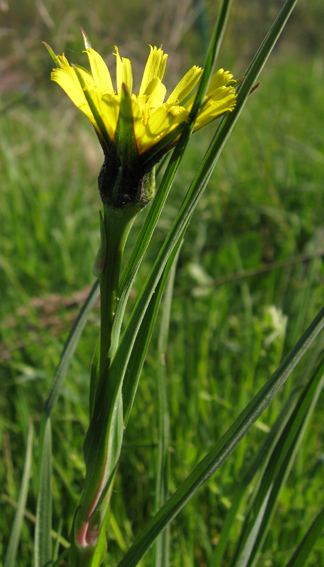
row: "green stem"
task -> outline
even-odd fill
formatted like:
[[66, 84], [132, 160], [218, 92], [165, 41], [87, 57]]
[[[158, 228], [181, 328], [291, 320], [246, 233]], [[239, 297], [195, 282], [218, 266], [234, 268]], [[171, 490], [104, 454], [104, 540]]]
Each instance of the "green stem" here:
[[136, 214], [139, 211], [134, 212], [134, 207], [114, 208], [104, 204], [104, 226], [106, 238], [106, 258], [103, 270], [99, 277], [101, 304], [101, 331], [100, 354], [100, 376], [102, 376], [104, 370], [109, 366], [110, 360], [113, 356], [118, 346], [118, 337], [112, 342], [112, 328], [118, 300], [117, 294], [121, 265], [125, 244]]
[[118, 346], [119, 337], [117, 333], [112, 334], [115, 313], [118, 300], [117, 293], [121, 265], [125, 244], [135, 217], [140, 210], [132, 204], [119, 208], [114, 208], [104, 204], [104, 215], [101, 225], [101, 244], [95, 264], [95, 269], [99, 279], [101, 299], [101, 330], [99, 372], [93, 373], [91, 377], [90, 393], [91, 409], [91, 421], [99, 413], [106, 422], [105, 416], [111, 415], [110, 430], [100, 427], [96, 433], [96, 443], [84, 450], [87, 470], [84, 488], [76, 514], [73, 527], [74, 537], [71, 550], [70, 561], [70, 567], [95, 567], [99, 566], [105, 553], [106, 545], [105, 533], [109, 519], [109, 504], [114, 480], [117, 469], [122, 439], [122, 400], [120, 392], [113, 407], [102, 407], [101, 398], [108, 386], [109, 380], [109, 366]]

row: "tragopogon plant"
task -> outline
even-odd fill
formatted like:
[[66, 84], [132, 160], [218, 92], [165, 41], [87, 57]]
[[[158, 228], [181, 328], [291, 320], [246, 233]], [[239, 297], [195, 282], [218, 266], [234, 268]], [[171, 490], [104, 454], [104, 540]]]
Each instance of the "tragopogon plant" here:
[[[68, 554], [70, 567], [98, 567], [104, 560], [107, 546], [106, 531], [110, 518], [110, 503], [122, 445], [124, 429], [127, 425], [148, 345], [165, 285], [190, 220], [224, 146], [271, 51], [297, 0], [287, 0], [241, 82], [236, 82], [228, 71], [221, 69], [213, 74], [230, 9], [231, 0], [223, 0], [212, 38], [204, 69], [194, 66], [183, 78], [167, 99], [163, 80], [167, 57], [161, 49], [151, 48], [138, 94], [134, 94], [131, 62], [116, 51], [116, 89], [104, 60], [92, 47], [83, 31], [83, 36], [91, 71], [69, 63], [64, 55], [57, 55], [47, 46], [56, 66], [51, 78], [62, 87], [74, 103], [92, 122], [104, 154], [104, 162], [99, 175], [99, 189], [103, 210], [100, 219], [101, 244], [92, 271], [99, 281], [101, 300], [101, 331], [92, 362], [89, 392], [90, 400], [89, 426], [84, 445], [86, 476], [82, 493], [75, 514]], [[165, 494], [160, 500], [160, 509], [120, 562], [119, 567], [134, 567], [157, 538], [155, 567], [168, 566], [167, 538], [163, 537], [167, 526], [186, 503], [225, 461], [271, 401], [324, 325], [324, 316], [322, 311], [287, 358], [227, 431], [168, 501]], [[146, 251], [191, 134], [222, 115], [214, 136], [152, 267], [122, 334], [121, 330], [131, 288]], [[35, 567], [43, 567], [52, 563], [51, 534], [51, 445], [50, 415], [57, 400], [70, 361], [90, 310], [97, 296], [99, 285], [95, 284], [68, 339], [45, 406], [41, 423], [39, 482], [35, 538]], [[302, 434], [304, 422], [311, 407], [311, 394], [315, 400], [320, 384], [314, 373], [312, 381], [293, 411], [287, 411], [278, 423], [266, 449], [261, 449], [246, 477], [250, 479], [258, 468], [269, 459], [270, 451], [278, 453], [273, 472], [282, 480], [291, 463], [284, 460], [286, 454], [293, 456]], [[269, 502], [269, 483], [264, 478], [264, 491], [254, 504], [254, 523], [248, 519], [238, 546], [233, 566], [253, 566], [268, 526], [262, 515]], [[134, 219], [150, 202], [150, 209], [122, 274], [121, 265], [125, 244]], [[173, 150], [158, 190], [155, 189], [155, 166], [169, 150]], [[219, 566], [232, 519], [230, 515], [213, 564]], [[238, 508], [242, 494], [242, 490], [233, 504], [233, 515]], [[279, 433], [283, 435], [281, 445], [276, 445]]]
[[[105, 552], [105, 533], [109, 520], [109, 504], [121, 449], [123, 428], [122, 373], [116, 377], [115, 386], [111, 374], [111, 367], [119, 345], [120, 324], [116, 324], [119, 298], [120, 267], [125, 243], [135, 216], [153, 199], [155, 192], [155, 178], [154, 167], [176, 143], [187, 122], [195, 100], [195, 95], [189, 96], [201, 77], [203, 70], [195, 66], [183, 78], [164, 103], [167, 89], [162, 82], [166, 65], [167, 55], [155, 47], [151, 49], [138, 95], [132, 93], [133, 76], [130, 59], [121, 58], [116, 47], [116, 89], [114, 89], [109, 70], [100, 55], [92, 49], [88, 39], [83, 32], [91, 73], [81, 67], [69, 64], [64, 55], [57, 56], [48, 48], [57, 66], [52, 73], [52, 80], [57, 82], [92, 122], [104, 152], [105, 160], [99, 175], [99, 190], [103, 205], [104, 214], [101, 218], [101, 243], [93, 271], [100, 283], [101, 310], [100, 348], [95, 368], [91, 377], [91, 420], [85, 443], [85, 458], [87, 470], [84, 489], [75, 517], [71, 563], [86, 565], [101, 562]], [[236, 100], [233, 77], [221, 68], [211, 79], [206, 93], [202, 100], [193, 130], [197, 130], [217, 117], [234, 109]]]

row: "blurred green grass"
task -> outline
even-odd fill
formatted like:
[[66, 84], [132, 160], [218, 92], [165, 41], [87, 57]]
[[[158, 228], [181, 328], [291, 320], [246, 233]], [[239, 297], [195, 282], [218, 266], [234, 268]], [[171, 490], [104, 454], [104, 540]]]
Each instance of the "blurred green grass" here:
[[[323, 304], [324, 196], [324, 142], [322, 133], [324, 88], [322, 58], [316, 55], [295, 61], [278, 57], [271, 61], [263, 74], [259, 90], [251, 97], [213, 175], [189, 227], [181, 253], [176, 279], [167, 362], [171, 418], [171, 490], [175, 489], [275, 369]], [[76, 294], [92, 284], [91, 266], [98, 246], [98, 211], [100, 207], [96, 179], [101, 162], [100, 148], [89, 124], [51, 84], [51, 90], [39, 93], [22, 104], [13, 106], [1, 116], [0, 161], [0, 263], [1, 311], [0, 334], [1, 372], [0, 418], [2, 459], [0, 469], [2, 493], [16, 502], [22, 472], [29, 414], [37, 424], [53, 373], [80, 300]], [[112, 507], [121, 535], [111, 525], [107, 565], [114, 564], [154, 512], [154, 473], [156, 434], [156, 339], [154, 335], [125, 440]], [[250, 435], [242, 441], [235, 454], [171, 525], [171, 564], [175, 567], [209, 565], [242, 466], [247, 462], [275, 419], [296, 378], [306, 371], [313, 349]], [[87, 426], [89, 366], [99, 327], [98, 310], [94, 310], [77, 350], [53, 419], [54, 469], [53, 529], [57, 530], [63, 518], [63, 536], [67, 538], [84, 475], [82, 443]], [[283, 495], [259, 564], [268, 567], [283, 566], [312, 519], [323, 496], [323, 401], [321, 399]], [[133, 300], [182, 200], [215, 128], [215, 124], [193, 136], [133, 293]], [[221, 277], [287, 260], [287, 266], [220, 286], [212, 285]], [[33, 522], [25, 519], [17, 565], [31, 565]], [[0, 557], [4, 556], [14, 512], [12, 504], [2, 501]], [[323, 538], [319, 543], [309, 564], [314, 567], [324, 563]], [[33, 475], [27, 509], [35, 512], [37, 480]], [[293, 256], [312, 255], [314, 259], [289, 265]], [[129, 249], [145, 213], [137, 219]], [[223, 564], [228, 566], [233, 548], [229, 548]], [[238, 517], [233, 540], [237, 537], [242, 519]], [[2, 99], [4, 105], [12, 100], [12, 94]], [[150, 565], [149, 554], [142, 565]], [[33, 455], [37, 461], [37, 441]]]

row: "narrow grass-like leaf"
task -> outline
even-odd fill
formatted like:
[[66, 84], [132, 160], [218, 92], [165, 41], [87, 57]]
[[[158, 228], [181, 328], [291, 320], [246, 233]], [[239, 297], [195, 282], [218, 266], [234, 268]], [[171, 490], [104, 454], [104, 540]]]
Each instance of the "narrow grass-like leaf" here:
[[61, 535], [63, 526], [63, 517], [61, 517], [59, 521], [59, 524], [57, 532], [58, 535], [55, 542], [53, 554], [53, 561], [57, 560], [58, 556], [59, 556], [60, 540]]
[[237, 515], [242, 500], [248, 489], [251, 482], [262, 466], [267, 463], [280, 434], [286, 423], [293, 408], [289, 411], [289, 405], [286, 404], [283, 410], [280, 414], [276, 422], [262, 444], [247, 470], [243, 475], [239, 475], [240, 481], [230, 508], [227, 514], [214, 555], [211, 562], [210, 567], [218, 567], [221, 563], [222, 557], [229, 539], [231, 529]]
[[41, 567], [45, 561], [44, 557], [49, 557], [51, 546], [50, 534], [51, 528], [51, 493], [47, 493], [51, 488], [51, 436], [50, 415], [57, 401], [70, 363], [87, 320], [90, 312], [98, 297], [99, 291], [99, 283], [97, 280], [91, 290], [70, 332], [66, 342], [47, 397], [44, 408], [41, 421], [39, 449], [40, 453], [39, 476], [39, 489], [38, 493], [35, 536], [35, 546], [34, 550], [35, 558], [35, 567]]
[[140, 375], [147, 351], [154, 326], [164, 288], [169, 272], [172, 267], [176, 263], [179, 252], [181, 241], [179, 241], [178, 245], [173, 252], [170, 257], [164, 273], [152, 297], [139, 331], [134, 345], [125, 376], [123, 387], [124, 427], [126, 427], [128, 422], [137, 388]]
[[[91, 421], [85, 440], [84, 448], [86, 457], [93, 472], [91, 474], [95, 475], [102, 464], [100, 461], [101, 455], [95, 448], [104, 444], [110, 436], [110, 431], [118, 396], [120, 396], [121, 388], [125, 385], [125, 390], [124, 394], [126, 401], [126, 417], [128, 417], [135, 394], [141, 367], [144, 361], [144, 355], [148, 346], [150, 334], [152, 331], [158, 307], [162, 294], [164, 285], [168, 276], [172, 263], [182, 239], [182, 234], [180, 239], [174, 243], [174, 247], [170, 251], [167, 257], [167, 261], [163, 268], [162, 272], [164, 280], [162, 286], [159, 285], [160, 278], [156, 278], [156, 287], [150, 295], [149, 301], [157, 290], [156, 298], [152, 305], [152, 321], [147, 319], [146, 326], [139, 338], [137, 349], [132, 362], [132, 370], [135, 373], [128, 372], [127, 382], [123, 384], [125, 374], [128, 369], [128, 365], [132, 351], [138, 335], [138, 327], [133, 334], [130, 331], [128, 335], [129, 344], [125, 340], [125, 333], [123, 337], [123, 344], [125, 345], [127, 354], [125, 360], [120, 360], [120, 347], [109, 369], [109, 378], [108, 382], [104, 383], [98, 395], [98, 402], [96, 407], [96, 411]], [[146, 310], [142, 308], [139, 327], [143, 321]]]
[[323, 507], [317, 516], [308, 531], [299, 545], [296, 550], [286, 567], [304, 567], [310, 554], [312, 551], [317, 540], [323, 531], [324, 529], [324, 509]]
[[15, 563], [18, 546], [20, 538], [22, 523], [24, 516], [27, 497], [31, 469], [32, 455], [33, 425], [30, 419], [28, 432], [26, 454], [23, 474], [16, 513], [10, 535], [9, 543], [4, 563], [4, 567], [14, 567]]
[[[99, 539], [96, 547], [97, 551], [100, 545], [103, 552], [102, 556], [96, 552], [91, 565], [99, 565], [98, 560], [103, 557], [106, 544], [105, 533], [110, 517], [110, 512], [106, 505], [110, 499], [113, 482], [117, 469], [122, 440], [122, 426], [118, 425], [114, 430], [114, 422], [117, 418], [122, 404], [122, 393], [119, 388], [113, 405], [106, 401], [112, 399], [109, 397], [110, 373], [108, 369], [108, 382], [102, 382], [101, 390], [98, 394], [94, 412], [86, 438], [84, 448], [84, 452], [87, 465], [87, 474], [84, 492], [89, 501], [85, 501], [85, 507], [89, 506], [89, 502], [96, 496], [91, 489], [97, 486], [97, 476], [102, 483], [102, 470], [105, 476], [104, 481], [106, 483], [104, 496], [100, 501], [100, 509], [107, 509], [100, 531]], [[132, 365], [128, 373], [131, 379], [125, 382], [126, 390], [126, 417], [128, 417], [137, 384], [154, 324], [160, 301], [166, 281], [174, 259], [180, 246], [181, 240], [173, 251], [165, 268], [165, 272], [158, 284], [155, 294], [152, 298], [151, 317], [146, 322], [147, 324], [137, 337], [137, 348], [133, 355]], [[105, 451], [99, 451], [97, 447], [105, 447]], [[75, 525], [75, 531], [79, 528], [77, 524], [78, 516]], [[74, 558], [70, 563], [74, 565]]]
[[324, 378], [321, 364], [301, 393], [295, 408], [272, 453], [250, 510], [242, 530], [242, 535], [231, 567], [253, 567], [256, 562], [270, 525], [278, 500], [281, 490], [287, 479], [310, 418], [324, 383]]
[[150, 302], [149, 306], [146, 312], [136, 339], [130, 358], [125, 375], [123, 387], [124, 428], [127, 426], [133, 404], [137, 389], [141, 371], [143, 366], [156, 319], [163, 291], [162, 277]]
[[43, 440], [42, 453], [40, 457], [41, 461], [36, 516], [34, 555], [34, 567], [42, 567], [52, 561], [51, 522], [52, 524], [52, 498], [51, 481], [52, 467], [51, 463], [52, 455], [51, 428], [51, 421], [48, 417], [45, 427]]
[[261, 415], [283, 385], [302, 357], [324, 327], [324, 307], [322, 309], [292, 350], [272, 376], [234, 422], [225, 434], [208, 453], [149, 523], [142, 533], [135, 541], [117, 567], [135, 567], [139, 561], [162, 531], [172, 520], [199, 489], [222, 465], [232, 453], [242, 439]]
[[[56, 531], [52, 529], [51, 532], [52, 539], [59, 540], [60, 545], [66, 548], [70, 548], [70, 543], [61, 535], [59, 535]], [[36, 524], [36, 516], [32, 514], [29, 510], [25, 510], [24, 514], [25, 518], [32, 522], [32, 523]], [[6, 495], [2, 493], [1, 497], [12, 506], [16, 508], [17, 510], [18, 504], [16, 502]]]
[[53, 379], [50, 390], [45, 403], [44, 412], [46, 416], [50, 415], [57, 401], [71, 360], [74, 353], [83, 330], [88, 319], [89, 314], [97, 299], [99, 294], [99, 284], [98, 279], [94, 284], [84, 304], [81, 309], [77, 318], [70, 332], [63, 351]]
[[135, 270], [147, 247], [159, 218], [184, 152], [191, 134], [194, 123], [207, 90], [219, 52], [223, 38], [228, 18], [232, 0], [223, 0], [213, 34], [204, 67], [204, 71], [200, 81], [195, 101], [190, 114], [187, 127], [183, 132], [174, 150], [155, 199], [133, 249], [122, 276], [120, 284], [120, 293], [124, 288], [125, 284], [131, 273]]
[[[109, 388], [107, 388], [105, 401], [106, 407], [114, 407], [120, 386], [123, 380], [135, 339], [152, 296], [172, 251], [184, 234], [192, 215], [207, 184], [221, 152], [228, 138], [250, 92], [250, 87], [258, 76], [297, 0], [287, 0], [264, 43], [258, 52], [258, 56], [254, 61], [240, 91], [240, 101], [232, 113], [225, 118], [222, 128], [212, 143], [199, 169], [176, 218], [153, 266], [139, 297], [127, 327], [122, 338], [117, 352], [109, 370]], [[129, 293], [126, 289], [128, 284], [125, 284], [125, 294]]]
[[259, 471], [262, 466], [263, 470], [266, 467], [275, 446], [294, 409], [305, 378], [303, 373], [303, 375], [292, 391], [289, 397], [272, 427], [269, 433], [266, 437], [253, 458], [246, 471], [242, 471], [239, 475], [240, 481], [230, 508], [227, 514], [211, 563], [210, 567], [219, 567], [226, 546], [229, 539], [231, 529], [237, 515], [242, 500], [254, 477]]
[[100, 333], [97, 342], [93, 355], [92, 362], [91, 361], [90, 384], [89, 405], [90, 419], [91, 419], [93, 412], [95, 400], [95, 392], [99, 381], [100, 369], [100, 343], [101, 337]]
[[[161, 314], [161, 321], [158, 348], [157, 388], [158, 392], [157, 404], [158, 410], [158, 451], [155, 496], [155, 507], [157, 511], [164, 505], [168, 497], [168, 456], [170, 432], [169, 419], [168, 396], [166, 378], [166, 372], [165, 361], [168, 339], [174, 283], [177, 261], [180, 249], [179, 249], [168, 278]], [[169, 567], [169, 530], [167, 526], [156, 540], [153, 552], [153, 565], [156, 567]]]
[[117, 308], [114, 326], [116, 334], [119, 335], [130, 290], [135, 278], [140, 265], [152, 236], [176, 174], [193, 129], [194, 123], [207, 90], [215, 64], [221, 45], [231, 5], [231, 0], [223, 0], [213, 34], [211, 42], [204, 67], [204, 71], [200, 81], [196, 98], [190, 114], [188, 122], [185, 126], [170, 159], [158, 191], [123, 272], [119, 287], [119, 296], [120, 300]]
[[[62, 561], [67, 557], [70, 551], [70, 549], [65, 549], [61, 554], [55, 561], [51, 562], [49, 567], [58, 567], [62, 565]], [[43, 566], [46, 567], [48, 566]]]

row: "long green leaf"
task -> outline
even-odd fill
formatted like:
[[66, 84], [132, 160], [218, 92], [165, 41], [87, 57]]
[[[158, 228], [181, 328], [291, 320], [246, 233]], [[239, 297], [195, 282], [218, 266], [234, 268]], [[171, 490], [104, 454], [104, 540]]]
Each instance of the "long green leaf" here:
[[324, 307], [322, 309], [292, 350], [282, 363], [277, 370], [243, 411], [224, 435], [208, 453], [149, 523], [142, 533], [135, 541], [117, 567], [135, 567], [140, 559], [146, 552], [159, 534], [172, 520], [199, 489], [222, 465], [232, 453], [242, 439], [268, 406], [307, 350], [324, 327]]
[[232, 0], [223, 0], [217, 20], [204, 66], [204, 71], [200, 81], [196, 98], [189, 117], [188, 123], [179, 140], [173, 153], [155, 199], [133, 249], [122, 276], [120, 283], [120, 293], [122, 293], [126, 283], [131, 274], [138, 266], [139, 262], [149, 243], [155, 227], [157, 223], [167, 197], [192, 131], [194, 123], [207, 90], [219, 52], [223, 38], [228, 18]]
[[[221, 129], [212, 143], [188, 193], [184, 202], [142, 290], [119, 347], [109, 369], [109, 378], [108, 385], [100, 398], [100, 405], [97, 409], [96, 414], [92, 420], [87, 435], [85, 447], [103, 446], [104, 440], [102, 436], [106, 436], [110, 429], [110, 423], [116, 403], [136, 338], [138, 332], [144, 316], [156, 287], [164, 271], [170, 256], [184, 234], [193, 212], [203, 192], [224, 145], [240, 113], [249, 94], [251, 86], [256, 79], [272, 49], [296, 1], [288, 0], [281, 12], [274, 25], [268, 41], [262, 46], [256, 59], [253, 63], [240, 92], [240, 104], [238, 103], [235, 111], [225, 120]], [[126, 284], [123, 293], [128, 293]]]
[[315, 371], [311, 379], [301, 393], [295, 408], [272, 453], [250, 510], [242, 530], [242, 537], [232, 563], [232, 567], [253, 567], [256, 562], [269, 528], [281, 491], [287, 479], [310, 418], [320, 393], [323, 387], [324, 379], [321, 362], [320, 368]]
[[290, 560], [286, 566], [287, 567], [304, 567], [309, 556], [312, 551], [317, 540], [323, 531], [324, 527], [324, 509], [323, 507], [317, 516], [306, 534]]
[[70, 332], [63, 351], [53, 379], [50, 390], [45, 403], [44, 412], [46, 416], [50, 415], [57, 401], [71, 360], [87, 320], [90, 312], [94, 305], [99, 295], [99, 284], [98, 279], [94, 284], [84, 304], [81, 309], [77, 318]]
[[232, 526], [236, 518], [242, 500], [244, 496], [249, 489], [249, 486], [255, 475], [259, 472], [260, 468], [266, 466], [274, 447], [294, 408], [295, 399], [297, 396], [296, 388], [291, 394], [270, 431], [259, 448], [246, 471], [242, 472], [237, 476], [240, 480], [229, 510], [227, 513], [225, 521], [211, 562], [209, 567], [218, 567], [221, 563], [222, 557], [229, 539]]
[[123, 385], [123, 398], [124, 426], [126, 427], [128, 422], [139, 380], [142, 368], [146, 355], [156, 319], [162, 295], [171, 267], [176, 263], [181, 243], [180, 241], [170, 257], [164, 273], [152, 297], [138, 333], [136, 339], [130, 358]]
[[314, 368], [318, 358], [323, 353], [324, 337], [322, 335], [322, 340], [318, 340], [316, 348], [306, 369], [305, 370], [290, 394], [274, 424], [253, 458], [247, 469], [242, 471], [238, 476], [240, 480], [229, 510], [222, 528], [219, 540], [209, 567], [218, 567], [221, 563], [222, 557], [229, 539], [232, 526], [236, 518], [241, 502], [251, 483], [254, 477], [259, 471], [262, 466], [263, 471], [268, 463], [274, 448], [296, 405], [301, 390], [303, 386], [310, 378], [314, 371]]
[[52, 523], [52, 501], [51, 480], [52, 466], [51, 462], [52, 454], [51, 431], [51, 422], [49, 417], [45, 426], [41, 459], [40, 474], [38, 492], [36, 515], [35, 537], [34, 550], [34, 567], [43, 567], [52, 560], [51, 523]]
[[53, 555], [53, 561], [56, 561], [59, 555], [60, 544], [60, 540], [62, 532], [63, 525], [64, 521], [62, 515], [60, 518], [57, 532], [58, 536], [55, 542], [54, 550]]
[[28, 493], [28, 489], [31, 470], [32, 454], [33, 426], [32, 422], [30, 419], [27, 440], [27, 444], [23, 475], [19, 496], [17, 508], [13, 524], [10, 535], [9, 543], [4, 563], [4, 567], [14, 567], [15, 563], [18, 546], [20, 538], [22, 523], [25, 511], [26, 502]]
[[204, 67], [204, 71], [200, 81], [196, 98], [187, 123], [179, 139], [170, 159], [156, 196], [150, 209], [122, 275], [119, 287], [119, 296], [120, 300], [116, 312], [114, 327], [114, 331], [118, 336], [121, 327], [128, 298], [131, 288], [158, 221], [165, 202], [167, 198], [193, 129], [194, 123], [207, 90], [215, 64], [218, 56], [230, 10], [231, 0], [223, 0], [217, 20], [208, 52]]
[[[176, 218], [153, 266], [139, 297], [127, 327], [121, 340], [119, 347], [109, 370], [109, 384], [102, 402], [102, 407], [91, 424], [88, 433], [87, 442], [90, 446], [97, 441], [100, 429], [98, 424], [106, 419], [107, 408], [114, 408], [119, 390], [124, 378], [127, 367], [137, 334], [152, 296], [172, 252], [182, 238], [200, 198], [209, 180], [211, 173], [240, 113], [249, 94], [251, 86], [257, 78], [287, 19], [297, 0], [287, 0], [271, 30], [270, 38], [262, 45], [257, 57], [253, 63], [240, 91], [236, 108], [224, 121], [222, 128], [212, 143], [199, 169]], [[102, 425], [102, 430], [106, 431], [107, 427]]]
[[38, 493], [34, 551], [35, 559], [35, 567], [42, 567], [43, 563], [51, 559], [50, 555], [51, 545], [50, 535], [51, 527], [51, 493], [46, 491], [51, 491], [51, 472], [52, 468], [51, 459], [51, 436], [50, 415], [57, 401], [72, 358], [83, 330], [88, 318], [90, 312], [98, 297], [99, 291], [99, 283], [97, 280], [91, 290], [70, 332], [66, 342], [49, 391], [43, 410], [41, 422], [39, 447], [40, 453], [39, 476], [39, 489]]
[[[85, 442], [84, 451], [87, 464], [87, 473], [84, 491], [88, 500], [84, 498], [82, 506], [86, 507], [92, 503], [92, 499], [96, 496], [97, 476], [102, 483], [102, 470], [105, 476], [105, 488], [96, 510], [103, 511], [105, 518], [101, 526], [99, 538], [96, 550], [91, 560], [91, 566], [99, 565], [102, 559], [106, 545], [105, 533], [110, 517], [110, 512], [107, 506], [111, 493], [120, 453], [122, 440], [122, 423], [118, 416], [118, 422], [116, 421], [122, 402], [122, 391], [120, 390], [113, 406], [107, 407], [107, 397], [106, 392], [111, 380], [108, 368], [108, 381], [102, 381], [101, 390], [98, 394], [89, 429]], [[132, 378], [129, 383], [126, 378], [124, 385], [125, 389], [123, 393], [126, 405], [126, 419], [129, 415], [134, 394], [133, 388], [137, 383], [153, 327], [166, 280], [178, 247], [176, 247], [170, 257], [165, 270], [166, 274], [161, 278], [151, 302], [150, 317], [137, 337], [137, 347], [133, 352], [132, 364], [128, 369], [128, 375]], [[72, 545], [70, 561], [73, 565], [80, 562], [76, 547]], [[76, 515], [75, 526], [75, 532], [84, 520]], [[89, 551], [85, 549], [85, 557]], [[116, 427], [114, 431], [114, 422]]]
[[[158, 394], [157, 402], [158, 412], [158, 451], [156, 481], [155, 507], [157, 511], [164, 505], [168, 497], [168, 457], [170, 432], [169, 419], [168, 398], [165, 362], [167, 347], [169, 330], [174, 283], [176, 268], [180, 249], [179, 249], [169, 275], [162, 308], [158, 350], [157, 386]], [[158, 536], [154, 546], [153, 563], [154, 567], [169, 567], [169, 532], [168, 527]]]

